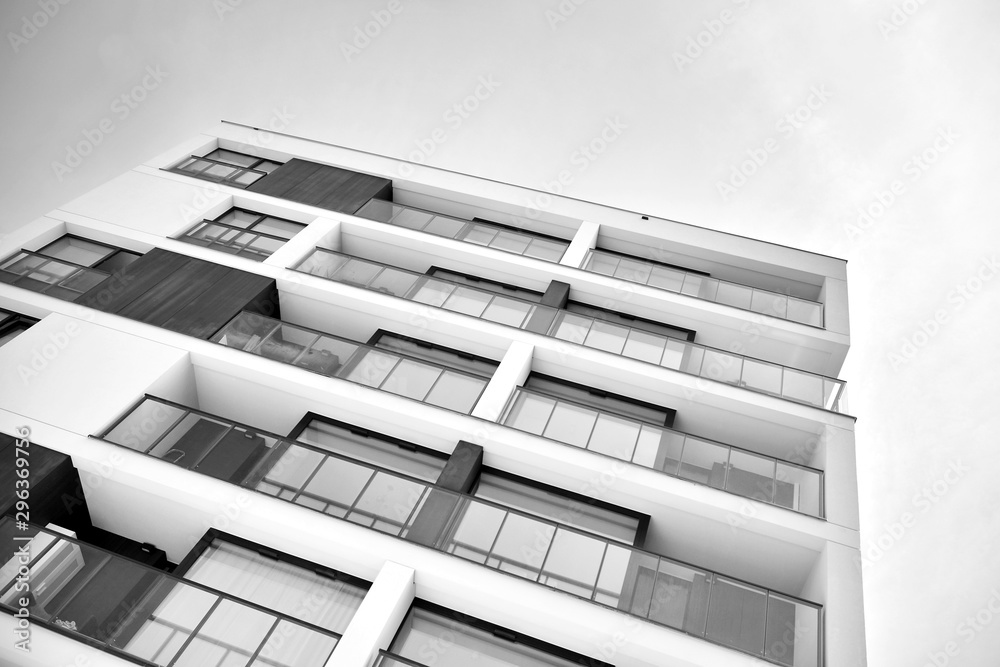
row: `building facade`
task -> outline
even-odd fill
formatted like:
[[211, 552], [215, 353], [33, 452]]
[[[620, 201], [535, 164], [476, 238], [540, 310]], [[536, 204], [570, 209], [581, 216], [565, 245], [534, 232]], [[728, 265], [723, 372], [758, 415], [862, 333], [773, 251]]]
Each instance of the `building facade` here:
[[0, 663], [22, 665], [218, 665], [331, 666], [588, 665], [698, 667], [759, 664], [841, 667], [866, 665], [854, 434], [839, 373], [850, 344], [844, 260], [237, 124], [223, 123], [14, 232], [0, 241], [0, 429], [3, 452], [0, 594]]

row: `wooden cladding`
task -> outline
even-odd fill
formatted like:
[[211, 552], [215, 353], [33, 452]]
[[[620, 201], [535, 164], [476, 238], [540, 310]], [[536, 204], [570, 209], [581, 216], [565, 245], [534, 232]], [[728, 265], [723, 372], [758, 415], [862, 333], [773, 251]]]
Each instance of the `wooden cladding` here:
[[160, 249], [154, 249], [76, 299], [76, 303], [206, 340], [243, 309], [278, 317], [278, 298], [276, 285], [273, 279]]
[[392, 200], [392, 182], [387, 179], [294, 158], [246, 188], [246, 190], [352, 215], [373, 197]]

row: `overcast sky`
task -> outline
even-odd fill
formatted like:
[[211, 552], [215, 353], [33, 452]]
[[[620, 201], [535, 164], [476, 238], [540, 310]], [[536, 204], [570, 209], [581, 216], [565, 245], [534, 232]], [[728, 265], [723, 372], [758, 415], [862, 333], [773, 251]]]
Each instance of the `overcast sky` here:
[[[1000, 173], [1000, 3], [987, 0], [844, 0], [833, 2], [734, 0], [691, 2], [616, 0], [393, 0], [325, 2], [242, 0], [148, 2], [5, 0], [0, 5], [0, 87], [3, 97], [0, 233], [8, 232], [224, 119], [258, 125], [284, 121], [287, 132], [537, 188], [568, 169], [572, 196], [848, 259], [853, 346], [843, 373], [857, 425], [869, 655], [872, 667], [937, 664], [997, 667], [1000, 645], [1000, 593], [1000, 429], [998, 317], [1000, 230], [997, 214]], [[600, 156], [579, 151], [606, 130], [607, 148]], [[453, 108], [478, 90], [479, 99], [473, 112]]]

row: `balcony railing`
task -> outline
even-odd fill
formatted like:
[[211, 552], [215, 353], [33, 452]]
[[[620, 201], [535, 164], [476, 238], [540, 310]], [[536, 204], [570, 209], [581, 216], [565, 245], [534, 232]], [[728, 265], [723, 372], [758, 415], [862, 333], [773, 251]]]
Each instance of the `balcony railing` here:
[[518, 328], [705, 378], [829, 410], [840, 412], [844, 383], [839, 380], [671, 337], [606, 321], [410, 271], [324, 249], [318, 248], [294, 268], [301, 272]]
[[555, 263], [559, 262], [569, 245], [568, 241], [545, 237], [526, 231], [517, 231], [485, 222], [464, 220], [378, 199], [373, 199], [354, 214], [359, 217], [420, 231], [444, 237]]
[[244, 311], [238, 315], [210, 339], [214, 342], [305, 369], [327, 376], [346, 380], [466, 414], [471, 412], [488, 383], [487, 378], [447, 368], [378, 347], [357, 343], [347, 339]]
[[[515, 510], [308, 445], [268, 434], [260, 434], [271, 446], [246, 443], [255, 453], [236, 457], [239, 461], [254, 460], [253, 466], [231, 465], [230, 482], [527, 580], [784, 665], [796, 667], [818, 667], [821, 653], [821, 606]], [[106, 441], [136, 449], [205, 474], [209, 472], [166, 456], [166, 445], [148, 445], [149, 440], [177, 442], [170, 434], [179, 425], [168, 412], [180, 412], [236, 433], [248, 433], [254, 429], [148, 396], [101, 437]], [[125, 440], [133, 433], [143, 434], [147, 440], [133, 447]], [[192, 423], [182, 434], [186, 438], [200, 426]], [[212, 434], [205, 441], [217, 442]]]
[[823, 477], [820, 471], [718, 442], [632, 419], [518, 387], [512, 396], [501, 418], [502, 424], [553, 440], [599, 453], [674, 476], [817, 517], [823, 516]]
[[0, 263], [0, 281], [69, 301], [74, 300], [109, 277], [110, 273], [28, 251], [22, 251]]
[[824, 311], [821, 303], [715, 278], [702, 274], [664, 266], [657, 263], [592, 249], [588, 254], [583, 267], [586, 271], [606, 275], [641, 284], [779, 318], [819, 327], [823, 327]]
[[[325, 665], [341, 635], [111, 553], [57, 533], [34, 526], [16, 528], [12, 517], [0, 518], [0, 535], [4, 544], [27, 548], [31, 561], [22, 563], [14, 556], [0, 570], [0, 604], [7, 613], [16, 614], [21, 608], [21, 598], [27, 598], [30, 621], [135, 663], [146, 666], [191, 665], [289, 665], [319, 667]], [[19, 568], [27, 568], [30, 594], [17, 586]]]

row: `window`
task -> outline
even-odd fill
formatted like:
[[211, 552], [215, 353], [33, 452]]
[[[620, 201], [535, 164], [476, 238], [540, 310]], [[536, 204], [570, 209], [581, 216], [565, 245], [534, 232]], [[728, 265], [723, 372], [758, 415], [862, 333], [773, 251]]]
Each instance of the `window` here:
[[428, 361], [437, 364], [479, 375], [486, 378], [490, 378], [499, 366], [498, 362], [492, 360], [433, 344], [417, 339], [385, 331], [380, 329], [369, 342], [376, 347], [392, 350]]
[[600, 502], [590, 498], [547, 486], [500, 471], [490, 470], [481, 473], [474, 493], [476, 497], [485, 499], [594, 534], [618, 540], [631, 545], [640, 545], [648, 524], [649, 517]]
[[568, 241], [547, 235], [477, 218], [470, 221], [439, 214], [379, 199], [372, 199], [355, 214], [361, 217], [461, 241], [551, 262], [559, 262], [569, 245]]
[[597, 667], [611, 667], [611, 665], [494, 625], [490, 623], [445, 609], [418, 599], [414, 602], [390, 648], [389, 653], [414, 662], [404, 663], [393, 660], [391, 655], [383, 657], [379, 667], [400, 667], [412, 664], [440, 667], [466, 667], [470, 665], [488, 665], [492, 667], [570, 667], [582, 665]]
[[[617, 335], [624, 341], [630, 335], [625, 327], [678, 339], [692, 341], [695, 337], [695, 331], [658, 322], [574, 301], [568, 301], [565, 310], [609, 323], [611, 324], [613, 329], [620, 329], [621, 333]], [[612, 325], [622, 325], [617, 327]]]
[[301, 427], [296, 429], [290, 437], [318, 448], [430, 482], [436, 482], [448, 459], [445, 454], [363, 429], [310, 413], [304, 420]]
[[137, 253], [71, 235], [66, 235], [36, 251], [22, 251], [0, 264], [0, 281], [68, 301], [72, 301], [102, 282], [113, 273], [125, 267], [141, 255]]
[[305, 227], [304, 224], [240, 208], [234, 207], [213, 220], [203, 220], [178, 239], [185, 242], [259, 261], [263, 261]]
[[211, 530], [178, 567], [176, 574], [192, 581], [329, 631], [343, 634], [361, 603], [370, 585], [365, 582], [290, 556], [273, 552], [241, 539]]
[[432, 267], [427, 272], [427, 274], [461, 285], [465, 285], [480, 290], [488, 291], [498, 294], [505, 295], [537, 303], [541, 301], [543, 293], [483, 278], [476, 276], [443, 269], [439, 267]]
[[610, 393], [602, 390], [574, 383], [558, 378], [531, 372], [524, 384], [525, 388], [537, 393], [544, 393], [556, 398], [571, 401], [606, 412], [618, 414], [624, 417], [641, 420], [649, 423], [670, 426], [677, 411]]
[[202, 179], [242, 188], [246, 188], [281, 165], [283, 163], [225, 149], [216, 149], [204, 156], [191, 156], [168, 170]]
[[33, 325], [38, 320], [0, 309], [0, 347], [15, 338]]

